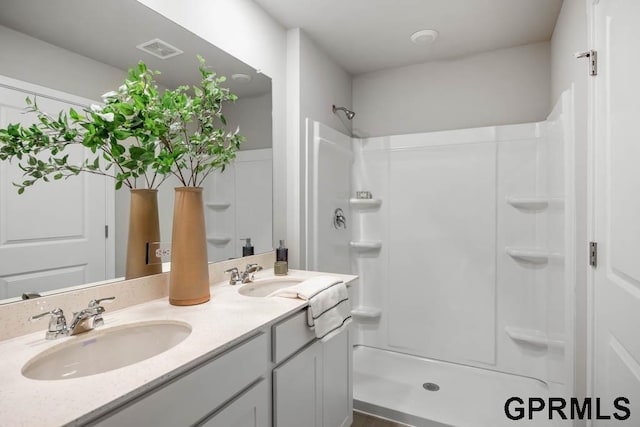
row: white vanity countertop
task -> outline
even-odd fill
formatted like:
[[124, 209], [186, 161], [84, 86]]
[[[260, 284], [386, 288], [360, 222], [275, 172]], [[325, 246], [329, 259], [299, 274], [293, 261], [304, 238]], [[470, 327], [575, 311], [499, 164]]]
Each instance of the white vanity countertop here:
[[[104, 315], [105, 325], [95, 331], [103, 331], [111, 327], [144, 321], [161, 320], [182, 321], [191, 325], [193, 331], [184, 341], [167, 351], [151, 358], [122, 368], [92, 376], [52, 381], [30, 380], [21, 374], [22, 367], [31, 359], [45, 350], [70, 340], [88, 337], [93, 331], [82, 335], [54, 340], [44, 340], [45, 330], [0, 342], [0, 352], [2, 359], [0, 366], [0, 427], [35, 426], [39, 427], [81, 424], [97, 414], [116, 407], [123, 402], [183, 372], [215, 354], [222, 352], [269, 325], [304, 307], [307, 303], [299, 299], [245, 297], [238, 293], [239, 285], [231, 286], [227, 282], [211, 285], [211, 301], [204, 304], [187, 307], [170, 306], [167, 297], [112, 312], [107, 309]], [[290, 270], [288, 278], [309, 278], [320, 275], [328, 275], [340, 277], [348, 284], [358, 276]], [[256, 274], [256, 279], [273, 277], [273, 270], [266, 270]]]

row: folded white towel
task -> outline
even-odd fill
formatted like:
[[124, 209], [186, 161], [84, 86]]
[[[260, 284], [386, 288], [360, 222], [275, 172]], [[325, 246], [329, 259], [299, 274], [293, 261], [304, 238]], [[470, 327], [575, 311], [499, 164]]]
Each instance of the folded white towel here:
[[314, 329], [317, 338], [326, 341], [340, 332], [351, 322], [351, 309], [346, 286], [341, 279], [329, 276], [317, 276], [296, 285], [276, 291], [270, 295], [291, 298], [297, 298], [309, 301], [308, 320], [308, 325]]

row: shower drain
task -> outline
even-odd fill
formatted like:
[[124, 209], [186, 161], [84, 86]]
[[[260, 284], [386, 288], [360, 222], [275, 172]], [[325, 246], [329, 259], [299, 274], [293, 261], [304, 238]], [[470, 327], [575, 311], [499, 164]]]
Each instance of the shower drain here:
[[440, 388], [441, 387], [437, 384], [428, 382], [423, 384], [423, 388], [429, 391], [430, 391], [434, 392], [439, 390]]

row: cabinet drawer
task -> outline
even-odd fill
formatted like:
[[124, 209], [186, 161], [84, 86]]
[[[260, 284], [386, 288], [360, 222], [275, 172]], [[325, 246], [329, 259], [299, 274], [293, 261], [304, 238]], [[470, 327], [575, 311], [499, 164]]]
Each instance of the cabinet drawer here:
[[272, 359], [274, 363], [279, 363], [297, 351], [311, 341], [315, 339], [315, 332], [307, 324], [307, 311], [306, 309], [273, 326], [272, 333], [273, 338]]
[[99, 426], [139, 426], [148, 425], [156, 427], [166, 426], [171, 427], [192, 425], [205, 417], [267, 372], [268, 346], [266, 333], [260, 335], [230, 350], [158, 389], [147, 394], [120, 410], [95, 424]]

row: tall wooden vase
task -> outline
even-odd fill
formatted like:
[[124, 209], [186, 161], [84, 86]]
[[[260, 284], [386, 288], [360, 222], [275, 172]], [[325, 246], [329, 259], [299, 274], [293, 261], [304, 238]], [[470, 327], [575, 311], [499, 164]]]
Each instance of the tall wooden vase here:
[[158, 212], [157, 190], [143, 189], [132, 189], [130, 192], [130, 206], [129, 229], [127, 249], [126, 268], [125, 278], [128, 279], [162, 273], [162, 265], [157, 263], [153, 264], [148, 264], [147, 259], [147, 242], [160, 242], [160, 232]]
[[175, 198], [172, 236], [170, 286], [169, 300], [170, 304], [183, 306], [200, 304], [210, 300], [207, 249], [202, 189], [201, 187], [180, 187], [175, 189]]

